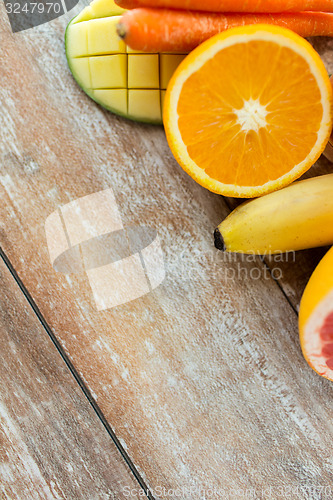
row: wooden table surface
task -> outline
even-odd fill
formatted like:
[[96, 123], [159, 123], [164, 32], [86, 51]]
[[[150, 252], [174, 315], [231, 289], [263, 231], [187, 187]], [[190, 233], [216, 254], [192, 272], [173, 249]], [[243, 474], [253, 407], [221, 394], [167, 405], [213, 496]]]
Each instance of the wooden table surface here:
[[[301, 293], [314, 267], [326, 249], [299, 252], [291, 258], [246, 260], [217, 252], [213, 246], [213, 230], [237, 202], [205, 191], [186, 175], [171, 156], [162, 127], [133, 123], [104, 111], [80, 90], [69, 73], [64, 52], [64, 31], [68, 21], [84, 7], [81, 2], [72, 11], [51, 22], [20, 33], [12, 34], [3, 3], [0, 4], [1, 24], [0, 92], [1, 218], [1, 260], [0, 371], [1, 381], [0, 404], [1, 434], [0, 497], [6, 499], [67, 499], [180, 498], [187, 500], [213, 498], [269, 498], [320, 499], [333, 498], [332, 418], [333, 385], [310, 370], [299, 349], [297, 313]], [[44, 225], [49, 215], [73, 200], [111, 188], [115, 195], [124, 225], [143, 224], [157, 230], [164, 258], [166, 277], [159, 286], [146, 295], [113, 308], [98, 311], [85, 273], [62, 274], [51, 266]], [[333, 40], [312, 41], [333, 73]], [[311, 170], [311, 176], [332, 171], [332, 165], [323, 156]], [[278, 279], [271, 277], [274, 268], [279, 268]]]

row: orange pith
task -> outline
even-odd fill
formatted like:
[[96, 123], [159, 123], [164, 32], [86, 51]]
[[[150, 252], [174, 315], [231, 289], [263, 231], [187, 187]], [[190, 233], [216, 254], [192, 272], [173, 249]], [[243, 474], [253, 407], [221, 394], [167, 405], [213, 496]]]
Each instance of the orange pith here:
[[258, 25], [233, 29], [210, 40], [191, 53], [179, 67], [170, 83], [166, 98], [164, 123], [169, 144], [176, 158], [186, 171], [200, 183], [212, 191], [233, 196], [253, 197], [280, 188], [296, 179], [314, 163], [324, 149], [331, 130], [331, 113], [332, 91], [327, 73], [320, 59], [308, 42], [283, 28]]

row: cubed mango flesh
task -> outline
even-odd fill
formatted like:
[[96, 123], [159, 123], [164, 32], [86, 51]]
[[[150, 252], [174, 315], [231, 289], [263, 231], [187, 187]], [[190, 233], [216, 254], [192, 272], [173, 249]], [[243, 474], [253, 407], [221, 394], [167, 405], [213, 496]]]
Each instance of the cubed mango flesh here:
[[116, 25], [119, 18], [117, 17], [107, 18], [95, 19], [88, 22], [87, 49], [87, 55], [110, 54], [126, 53], [126, 45], [116, 34]]
[[114, 0], [93, 0], [90, 5], [84, 8], [71, 22], [76, 23], [89, 20], [101, 18], [114, 16], [118, 16], [125, 12], [125, 10], [115, 4]]
[[135, 88], [150, 89], [159, 89], [159, 54], [131, 54], [128, 58], [128, 88], [135, 89]]
[[160, 96], [160, 90], [146, 89], [128, 89], [128, 114], [131, 116], [140, 116], [143, 120], [147, 121], [156, 122], [160, 122], [162, 118]]
[[128, 93], [127, 89], [98, 89], [93, 91], [93, 95], [94, 99], [98, 102], [103, 102], [103, 105], [108, 109], [113, 110], [125, 116], [128, 112], [128, 104], [127, 106], [128, 98]]
[[91, 74], [92, 87], [95, 89], [102, 88], [127, 88], [127, 58], [125, 54], [113, 54], [111, 55], [105, 55], [89, 57], [89, 61]]
[[92, 0], [94, 1], [69, 23], [66, 32], [66, 53], [69, 66], [76, 81], [88, 95], [105, 108], [134, 120], [155, 123], [162, 123], [162, 113], [165, 90], [173, 73], [186, 54], [171, 54], [145, 53], [131, 50], [118, 36], [116, 32], [116, 26], [123, 10], [114, 4], [113, 0]]
[[169, 82], [173, 74], [186, 55], [184, 54], [166, 54], [160, 53], [160, 85], [161, 89], [166, 89]]

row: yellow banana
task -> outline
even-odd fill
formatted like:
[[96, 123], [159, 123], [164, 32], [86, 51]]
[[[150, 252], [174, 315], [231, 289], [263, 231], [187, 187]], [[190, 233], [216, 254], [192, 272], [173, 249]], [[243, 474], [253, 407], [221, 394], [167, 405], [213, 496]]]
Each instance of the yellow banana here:
[[333, 173], [296, 182], [283, 189], [244, 203], [238, 207], [219, 225], [214, 234], [216, 248], [227, 251], [249, 254], [273, 254], [333, 244]]

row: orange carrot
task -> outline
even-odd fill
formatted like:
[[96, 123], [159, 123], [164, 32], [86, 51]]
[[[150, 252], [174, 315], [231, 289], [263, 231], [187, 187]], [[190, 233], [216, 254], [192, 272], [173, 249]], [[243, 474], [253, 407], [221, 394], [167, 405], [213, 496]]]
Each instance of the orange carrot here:
[[332, 0], [204, 0], [206, 1], [198, 0], [115, 0], [118, 5], [124, 8], [131, 9], [141, 7], [164, 8], [213, 12], [229, 12], [268, 13], [293, 12], [310, 11], [333, 12], [333, 4]]
[[117, 28], [118, 34], [132, 49], [153, 52], [189, 52], [205, 40], [220, 32], [233, 27], [245, 25], [262, 23], [279, 25], [288, 28], [304, 37], [315, 36], [333, 36], [333, 14], [328, 13], [310, 12], [274, 14], [228, 14], [173, 10], [140, 8], [128, 11], [122, 16]]

